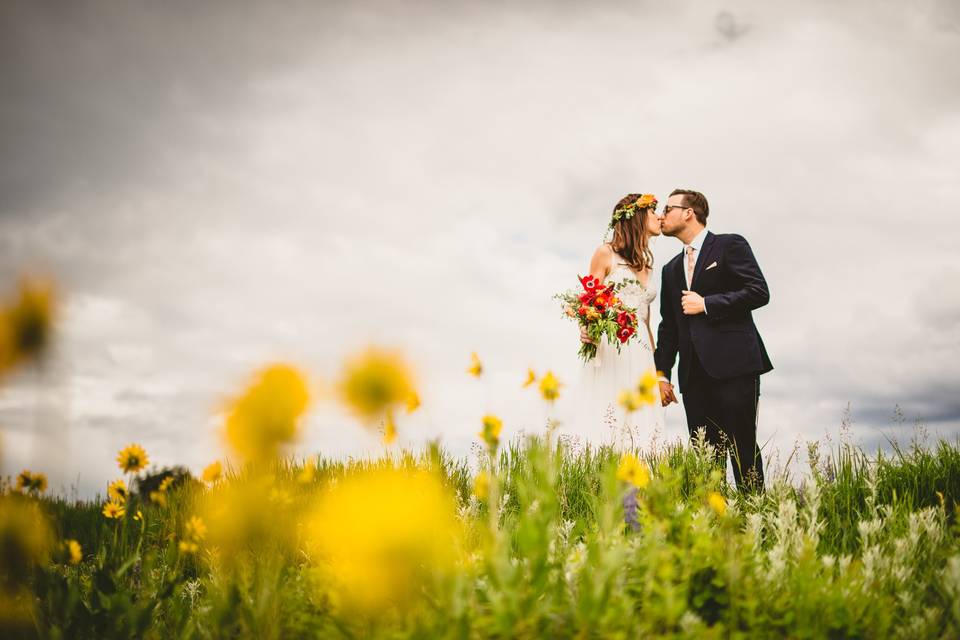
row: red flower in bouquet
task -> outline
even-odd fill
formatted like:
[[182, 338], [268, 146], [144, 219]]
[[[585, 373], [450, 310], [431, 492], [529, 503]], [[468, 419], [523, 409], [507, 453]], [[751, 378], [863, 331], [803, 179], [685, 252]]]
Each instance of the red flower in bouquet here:
[[635, 329], [629, 325], [625, 327], [621, 327], [617, 332], [617, 337], [621, 343], [625, 343], [635, 333]]
[[593, 276], [588, 274], [589, 275], [582, 277], [578, 277], [585, 291], [589, 294], [593, 295], [601, 285], [600, 280]]
[[634, 313], [632, 313], [625, 311], [620, 311], [617, 316], [617, 323], [621, 328], [635, 325], [636, 321], [636, 317]]

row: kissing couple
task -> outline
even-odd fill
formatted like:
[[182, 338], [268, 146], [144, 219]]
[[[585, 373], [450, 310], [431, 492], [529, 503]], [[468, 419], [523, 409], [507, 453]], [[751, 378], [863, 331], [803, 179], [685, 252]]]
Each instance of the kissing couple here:
[[[707, 230], [709, 204], [702, 192], [675, 188], [661, 209], [652, 194], [629, 194], [615, 205], [608, 228], [614, 235], [595, 250], [590, 262], [590, 275], [605, 285], [621, 284], [618, 295], [625, 305], [637, 309], [637, 336], [617, 349], [605, 341], [594, 342], [582, 328], [581, 341], [596, 344], [597, 355], [582, 367], [579, 435], [589, 442], [601, 444], [610, 440], [605, 428], [613, 429], [616, 448], [634, 442], [634, 433], [651, 433], [664, 427], [664, 408], [682, 397], [690, 438], [701, 428], [723, 466], [729, 456], [738, 490], [762, 492], [764, 485], [763, 465], [757, 438], [757, 418], [760, 376], [773, 368], [751, 313], [769, 302], [768, 286], [747, 240], [739, 234], [715, 234]], [[662, 267], [660, 283], [660, 321], [656, 343], [650, 325], [650, 305], [657, 296], [650, 239], [661, 234], [680, 240], [683, 249]], [[657, 371], [659, 402], [628, 412], [621, 424], [617, 419], [617, 398], [621, 390], [634, 387], [646, 372]], [[672, 371], [679, 354], [679, 364], [674, 387]]]

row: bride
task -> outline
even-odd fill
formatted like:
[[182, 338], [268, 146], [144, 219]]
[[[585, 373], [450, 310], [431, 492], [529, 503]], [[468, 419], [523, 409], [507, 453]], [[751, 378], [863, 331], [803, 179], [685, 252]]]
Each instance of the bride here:
[[[653, 334], [650, 327], [650, 306], [657, 294], [652, 278], [653, 256], [649, 246], [650, 238], [661, 234], [661, 225], [656, 213], [657, 198], [648, 194], [629, 194], [620, 200], [614, 208], [608, 230], [613, 229], [612, 241], [603, 243], [595, 251], [590, 262], [590, 274], [606, 284], [635, 280], [617, 292], [624, 304], [637, 309], [638, 329], [634, 337], [618, 349], [603, 339], [598, 343], [596, 357], [583, 365], [580, 375], [577, 431], [581, 437], [594, 448], [607, 443], [619, 451], [637, 446], [656, 431], [663, 432], [664, 420], [658, 385], [653, 383], [657, 400], [630, 413], [617, 403], [621, 391], [635, 388], [645, 373], [656, 374]], [[585, 330], [581, 328], [581, 341], [592, 343]]]

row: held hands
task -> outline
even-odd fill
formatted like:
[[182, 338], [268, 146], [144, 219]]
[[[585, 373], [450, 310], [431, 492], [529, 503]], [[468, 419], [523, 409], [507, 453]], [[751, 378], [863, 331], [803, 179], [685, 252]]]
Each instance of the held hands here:
[[672, 384], [661, 380], [659, 383], [660, 394], [662, 406], [665, 407], [672, 403], [677, 403], [678, 401], [674, 392]]
[[684, 290], [682, 293], [682, 298], [681, 302], [683, 313], [686, 315], [696, 315], [705, 312], [704, 298], [695, 292]]
[[580, 332], [580, 338], [582, 342], [589, 344], [596, 344], [589, 336], [585, 327], [581, 327]]

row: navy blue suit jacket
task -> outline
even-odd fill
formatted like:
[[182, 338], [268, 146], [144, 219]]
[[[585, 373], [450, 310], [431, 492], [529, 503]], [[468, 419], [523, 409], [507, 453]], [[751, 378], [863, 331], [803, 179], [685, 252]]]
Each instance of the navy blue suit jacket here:
[[682, 291], [687, 289], [683, 251], [663, 267], [661, 285], [661, 319], [655, 356], [656, 367], [669, 379], [675, 361], [679, 352], [679, 385], [681, 394], [688, 380], [691, 358], [695, 353], [707, 375], [714, 378], [726, 379], [749, 374], [763, 374], [773, 368], [752, 317], [752, 311], [768, 303], [769, 290], [751, 249], [745, 238], [737, 234], [714, 234], [708, 231], [698, 257], [690, 289], [703, 296], [708, 314], [683, 315], [681, 304]]

